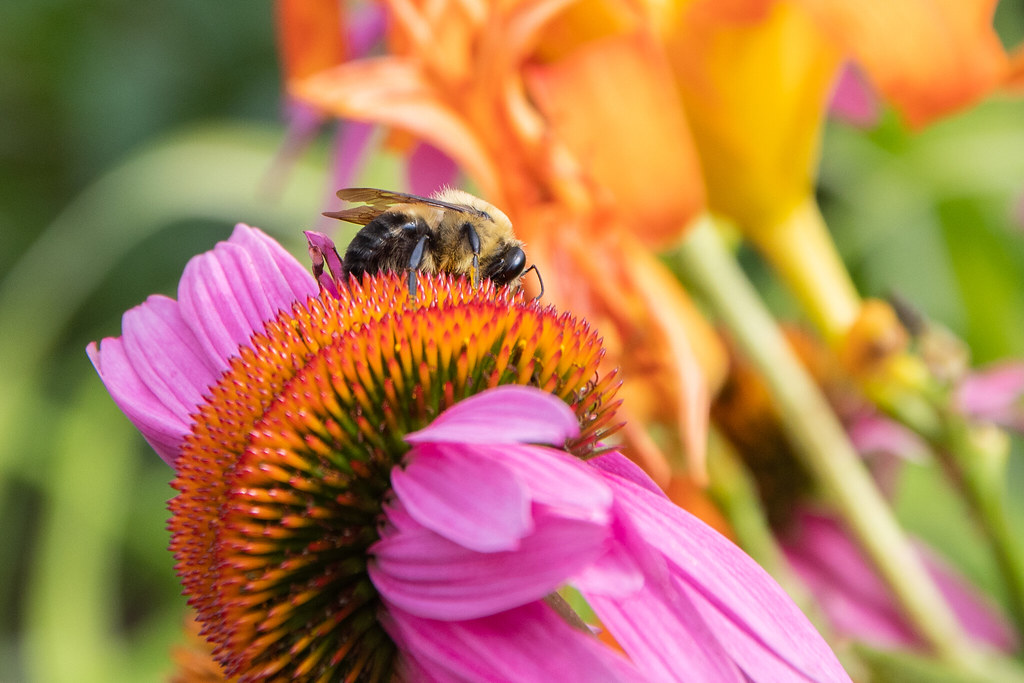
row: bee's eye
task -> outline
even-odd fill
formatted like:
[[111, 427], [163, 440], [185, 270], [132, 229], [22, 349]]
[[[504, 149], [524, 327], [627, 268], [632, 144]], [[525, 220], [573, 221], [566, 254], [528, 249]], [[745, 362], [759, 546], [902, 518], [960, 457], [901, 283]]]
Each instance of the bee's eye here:
[[506, 284], [516, 278], [523, 272], [526, 262], [526, 256], [522, 249], [517, 246], [510, 249], [505, 253], [498, 264], [495, 272], [490, 278], [495, 284], [502, 285]]

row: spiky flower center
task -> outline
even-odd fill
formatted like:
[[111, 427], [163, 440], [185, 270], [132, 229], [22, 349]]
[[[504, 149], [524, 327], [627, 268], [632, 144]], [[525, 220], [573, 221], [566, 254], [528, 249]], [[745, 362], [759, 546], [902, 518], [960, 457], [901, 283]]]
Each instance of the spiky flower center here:
[[396, 648], [377, 621], [382, 604], [366, 573], [369, 547], [376, 541], [390, 485], [390, 472], [409, 450], [403, 435], [422, 428], [459, 399], [505, 383], [536, 386], [565, 400], [578, 415], [583, 435], [566, 448], [583, 458], [613, 429], [615, 373], [601, 377], [597, 369], [603, 352], [597, 334], [585, 323], [487, 284], [475, 290], [464, 278], [421, 277], [416, 297], [411, 299], [404, 277], [381, 275], [352, 283], [338, 295], [310, 299], [278, 317], [240, 353], [194, 417], [194, 428], [183, 449], [174, 486], [180, 493], [171, 503], [172, 548], [188, 596], [225, 672], [242, 680], [387, 680], [391, 676]]

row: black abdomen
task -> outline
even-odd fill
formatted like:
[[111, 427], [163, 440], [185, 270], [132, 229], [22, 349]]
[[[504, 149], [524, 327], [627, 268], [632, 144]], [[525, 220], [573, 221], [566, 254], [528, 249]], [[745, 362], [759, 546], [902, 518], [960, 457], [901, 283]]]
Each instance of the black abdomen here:
[[359, 277], [366, 273], [374, 274], [380, 271], [402, 272], [407, 269], [412, 252], [421, 236], [430, 232], [429, 227], [423, 219], [400, 213], [384, 213], [365, 225], [355, 236], [349, 244], [345, 253], [343, 264], [343, 274]]

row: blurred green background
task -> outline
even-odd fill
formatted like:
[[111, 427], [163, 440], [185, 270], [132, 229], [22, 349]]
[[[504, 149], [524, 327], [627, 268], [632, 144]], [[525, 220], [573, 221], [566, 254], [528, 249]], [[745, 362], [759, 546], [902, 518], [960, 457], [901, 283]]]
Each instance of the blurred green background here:
[[[270, 2], [133, 3], [127, 0], [44, 0], [5, 5], [0, 35], [0, 303], [0, 681], [145, 681], [165, 679], [186, 609], [168, 552], [165, 526], [170, 474], [109, 399], [83, 352], [88, 341], [119, 334], [121, 313], [154, 292], [172, 294], [187, 259], [226, 237], [237, 220], [262, 226], [301, 256], [301, 230], [313, 227], [331, 198], [325, 139], [312, 146], [281, 183], [269, 182], [269, 171], [284, 139]], [[820, 194], [826, 216], [863, 293], [877, 295], [897, 291], [970, 342], [979, 363], [1024, 356], [1024, 102], [997, 98], [913, 136], [889, 114], [870, 132], [832, 122], [826, 134]], [[986, 556], [959, 508], [929, 466], [921, 466], [907, 476], [898, 507], [910, 527], [933, 542], [998, 599], [999, 592]], [[1008, 45], [1024, 37], [1024, 0], [1003, 1], [997, 24]], [[753, 258], [746, 259], [773, 306], [785, 315], [792, 305]], [[1024, 486], [1019, 447], [1011, 487]]]

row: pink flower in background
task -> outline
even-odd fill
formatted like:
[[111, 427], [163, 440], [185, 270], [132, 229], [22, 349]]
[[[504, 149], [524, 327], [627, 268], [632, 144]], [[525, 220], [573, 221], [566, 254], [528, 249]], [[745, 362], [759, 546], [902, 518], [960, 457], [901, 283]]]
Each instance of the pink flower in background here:
[[[423, 277], [417, 299], [410, 299], [404, 276], [389, 274], [323, 289], [268, 236], [240, 225], [229, 241], [188, 263], [177, 300], [156, 296], [126, 314], [123, 335], [89, 346], [89, 354], [118, 405], [176, 471], [170, 542], [189, 599], [226, 675], [245, 679], [347, 677], [387, 680], [396, 666], [412, 680], [537, 680], [838, 681], [849, 680], [824, 641], [776, 583], [738, 548], [668, 500], [638, 467], [617, 453], [596, 454], [597, 440], [613, 426], [615, 381], [596, 372], [602, 352], [598, 336], [586, 324], [507, 292], [446, 277]], [[552, 595], [566, 584], [576, 588], [626, 655], [606, 646]], [[330, 241], [313, 234], [310, 248], [321, 267], [338, 263]]]
[[1024, 362], [1006, 362], [969, 375], [963, 380], [958, 388], [956, 399], [960, 410], [965, 414], [978, 419], [992, 422], [1005, 428], [1024, 434]]
[[[921, 642], [903, 616], [891, 593], [850, 536], [838, 521], [828, 516], [803, 510], [798, 515], [791, 530], [782, 540], [783, 548], [790, 563], [811, 592], [817, 604], [838, 634], [883, 647], [922, 646]], [[928, 570], [970, 637], [1006, 652], [1010, 652], [1017, 646], [1012, 628], [995, 607], [944, 561], [922, 544], [916, 546]]]
[[856, 67], [848, 63], [842, 69], [833, 91], [830, 105], [830, 114], [852, 125], [862, 128], [871, 128], [878, 124], [880, 117], [881, 104], [877, 95]]

